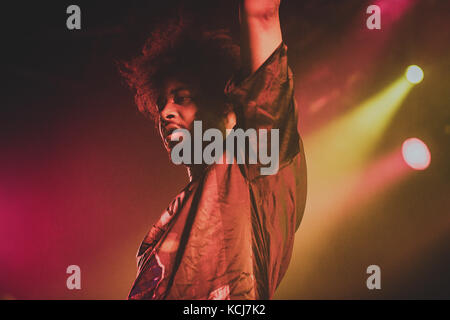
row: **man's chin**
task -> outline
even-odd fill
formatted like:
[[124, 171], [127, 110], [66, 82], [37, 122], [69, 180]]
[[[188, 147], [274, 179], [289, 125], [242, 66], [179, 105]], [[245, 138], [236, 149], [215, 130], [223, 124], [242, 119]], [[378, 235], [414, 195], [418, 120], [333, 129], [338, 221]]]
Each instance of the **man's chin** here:
[[169, 154], [170, 155], [173, 149], [178, 143], [177, 141], [167, 141], [164, 145], [166, 149]]
[[171, 157], [171, 155], [173, 148], [174, 147], [166, 144], [164, 146], [169, 156], [170, 159]]
[[172, 160], [172, 151], [174, 147], [177, 144], [172, 144], [168, 143], [170, 144], [165, 144], [165, 148], [168, 154], [169, 159], [173, 164], [174, 162]]

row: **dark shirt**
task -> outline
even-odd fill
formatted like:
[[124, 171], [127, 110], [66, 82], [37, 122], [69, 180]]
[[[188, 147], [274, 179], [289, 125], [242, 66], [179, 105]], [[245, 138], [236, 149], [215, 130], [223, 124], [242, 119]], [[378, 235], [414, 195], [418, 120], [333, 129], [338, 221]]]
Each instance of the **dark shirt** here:
[[279, 171], [272, 175], [261, 175], [259, 164], [211, 164], [202, 176], [190, 182], [186, 187], [171, 203], [160, 219], [151, 229], [143, 241], [138, 252], [138, 274], [129, 295], [129, 299], [271, 299], [285, 273], [291, 258], [295, 234], [303, 215], [306, 198], [306, 165], [302, 142], [297, 130], [297, 108], [294, 100], [293, 75], [287, 64], [287, 47], [282, 43], [258, 70], [242, 81], [230, 80], [225, 91], [237, 115], [237, 126], [244, 129], [279, 129]]

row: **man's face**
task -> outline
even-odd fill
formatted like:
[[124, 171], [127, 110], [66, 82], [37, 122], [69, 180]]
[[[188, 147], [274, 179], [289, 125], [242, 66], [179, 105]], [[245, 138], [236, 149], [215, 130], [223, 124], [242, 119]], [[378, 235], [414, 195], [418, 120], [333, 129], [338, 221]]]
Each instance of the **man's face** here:
[[[204, 94], [202, 95], [199, 87], [190, 82], [176, 79], [165, 80], [165, 83], [158, 98], [157, 104], [159, 115], [159, 131], [165, 147], [170, 154], [174, 146], [181, 141], [180, 137], [180, 133], [172, 133], [177, 129], [187, 129], [193, 138], [194, 121], [198, 120], [202, 121], [202, 127], [204, 131], [211, 128], [219, 129], [225, 137], [227, 129], [232, 129], [236, 123], [236, 117], [235, 113], [231, 111], [225, 114], [220, 112], [218, 108], [219, 104], [224, 102], [217, 98], [213, 98]], [[176, 134], [178, 139], [174, 139]]]
[[165, 147], [170, 154], [171, 149], [180, 141], [170, 141], [173, 136], [172, 132], [177, 129], [186, 129], [192, 132], [193, 128], [194, 120], [199, 120], [199, 108], [194, 99], [194, 89], [182, 81], [174, 80], [168, 80], [163, 87], [158, 99], [157, 104], [159, 115], [159, 131]]

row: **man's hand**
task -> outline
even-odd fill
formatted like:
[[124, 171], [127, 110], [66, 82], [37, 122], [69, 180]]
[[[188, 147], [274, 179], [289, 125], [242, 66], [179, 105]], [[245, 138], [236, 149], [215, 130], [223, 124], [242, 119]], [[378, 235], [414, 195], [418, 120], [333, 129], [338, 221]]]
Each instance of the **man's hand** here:
[[241, 51], [243, 66], [247, 69], [247, 73], [252, 73], [258, 69], [280, 44], [282, 40], [281, 28], [279, 18], [279, 12], [280, 0], [241, 0], [239, 10], [239, 14], [241, 25]]

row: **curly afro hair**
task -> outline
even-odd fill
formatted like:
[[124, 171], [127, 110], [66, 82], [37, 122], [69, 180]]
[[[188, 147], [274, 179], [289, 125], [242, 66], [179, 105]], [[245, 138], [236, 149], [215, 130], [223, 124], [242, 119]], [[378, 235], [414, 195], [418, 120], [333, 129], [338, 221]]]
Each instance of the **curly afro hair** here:
[[[156, 103], [161, 86], [168, 77], [182, 77], [198, 85], [201, 90], [216, 100], [225, 98], [223, 91], [227, 81], [239, 68], [239, 46], [233, 42], [228, 30], [222, 29], [206, 31], [202, 28], [194, 27], [179, 19], [178, 21], [171, 21], [153, 31], [144, 46], [141, 55], [129, 61], [121, 63], [119, 70], [131, 88], [135, 90], [135, 101], [140, 111], [156, 120], [158, 116]], [[216, 106], [218, 113], [225, 112], [226, 104], [219, 101]]]

